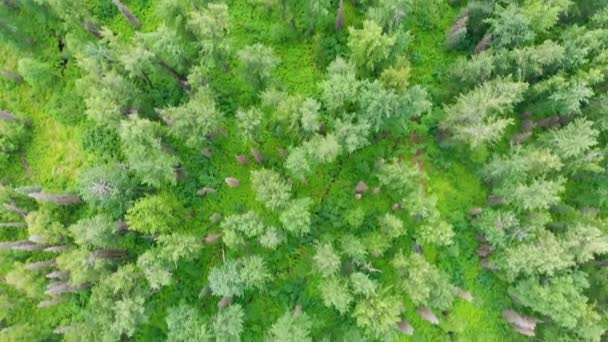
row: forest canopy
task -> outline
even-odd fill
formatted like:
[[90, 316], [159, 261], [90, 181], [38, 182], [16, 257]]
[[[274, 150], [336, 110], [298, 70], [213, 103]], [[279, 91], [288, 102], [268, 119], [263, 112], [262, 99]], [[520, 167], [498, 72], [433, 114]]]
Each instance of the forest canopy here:
[[608, 137], [608, 0], [84, 0], [1, 0], [0, 13], [0, 341], [526, 341], [604, 341], [608, 336], [608, 176], [605, 156]]

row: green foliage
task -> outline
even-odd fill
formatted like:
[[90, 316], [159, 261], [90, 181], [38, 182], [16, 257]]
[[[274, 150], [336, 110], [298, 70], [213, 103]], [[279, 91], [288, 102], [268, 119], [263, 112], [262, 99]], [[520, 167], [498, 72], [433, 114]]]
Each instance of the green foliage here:
[[359, 302], [354, 309], [353, 315], [356, 320], [358, 326], [362, 328], [370, 337], [377, 338], [389, 338], [391, 333], [393, 333], [396, 326], [400, 319], [400, 301], [397, 297], [385, 294], [379, 294], [370, 297]]
[[387, 35], [382, 32], [382, 27], [370, 20], [363, 21], [363, 26], [360, 30], [349, 26], [349, 36], [348, 45], [351, 50], [351, 56], [357, 66], [364, 70], [373, 71], [382, 63], [386, 61], [389, 56], [392, 49], [396, 42], [396, 37]]
[[166, 321], [168, 329], [167, 340], [171, 342], [205, 341], [211, 341], [211, 336], [210, 331], [208, 331], [207, 323], [200, 316], [198, 312], [194, 307], [184, 304], [177, 306], [169, 309]]
[[88, 218], [82, 219], [70, 226], [68, 228], [73, 238], [75, 243], [82, 247], [91, 248], [101, 248], [110, 247], [116, 239], [117, 225], [110, 217], [101, 214]]
[[178, 138], [184, 140], [185, 144], [192, 148], [197, 148], [207, 141], [208, 136], [220, 128], [223, 121], [223, 114], [219, 111], [211, 94], [209, 88], [204, 88], [196, 91], [196, 92], [187, 103], [178, 107], [172, 107], [159, 110], [160, 114], [169, 126], [170, 132]]
[[359, 272], [355, 272], [350, 275], [350, 279], [352, 290], [355, 295], [360, 295], [366, 298], [376, 295], [376, 291], [378, 286], [376, 282], [369, 278], [366, 274]]
[[454, 299], [454, 293], [455, 289], [449, 282], [448, 275], [441, 271], [424, 259], [423, 255], [413, 254], [406, 258], [403, 254], [398, 254], [393, 261], [393, 265], [402, 277], [401, 284], [402, 288], [407, 292], [413, 302], [418, 306], [426, 306], [441, 310], [446, 310], [450, 308]]
[[4, 279], [7, 284], [22, 292], [32, 298], [39, 298], [43, 295], [44, 291], [45, 282], [43, 277], [35, 272], [25, 269], [23, 263], [16, 262], [12, 265], [12, 269], [7, 273], [5, 275]]
[[491, 25], [492, 41], [492, 45], [501, 48], [510, 48], [524, 45], [534, 40], [535, 36], [531, 19], [526, 14], [522, 8], [515, 4], [511, 4], [506, 7], [496, 4], [495, 17], [485, 20]]
[[6, 167], [9, 163], [9, 159], [12, 154], [20, 150], [27, 139], [28, 135], [26, 126], [22, 123], [18, 121], [8, 121], [0, 120], [0, 166]]
[[247, 110], [238, 110], [236, 114], [237, 122], [238, 127], [242, 135], [246, 141], [251, 142], [258, 140], [260, 130], [263, 118], [263, 114], [258, 108], [253, 107]]
[[23, 58], [19, 60], [18, 67], [18, 72], [25, 80], [28, 83], [37, 90], [42, 90], [51, 86], [55, 82], [57, 81], [57, 75], [51, 66], [44, 62], [38, 61], [32, 58]]
[[80, 175], [78, 182], [80, 195], [84, 201], [91, 205], [110, 212], [115, 216], [119, 216], [125, 212], [131, 201], [134, 196], [135, 188], [135, 184], [124, 165], [116, 164], [107, 164], [92, 168], [85, 171]]
[[161, 252], [157, 249], [149, 249], [138, 257], [137, 262], [138, 267], [144, 275], [149, 284], [151, 289], [157, 290], [170, 284], [172, 279], [172, 267], [170, 263], [161, 256]]
[[241, 278], [239, 263], [228, 259], [221, 267], [216, 266], [211, 269], [208, 276], [208, 280], [210, 288], [213, 294], [217, 296], [241, 296], [244, 290], [247, 285], [242, 277]]
[[250, 238], [262, 235], [265, 230], [265, 226], [258, 215], [253, 211], [249, 211], [243, 214], [234, 214], [227, 217], [223, 220], [220, 226], [224, 233], [223, 242], [230, 248], [234, 248], [243, 243], [242, 239], [239, 234], [240, 233]]
[[340, 257], [335, 251], [333, 247], [330, 243], [321, 243], [316, 246], [316, 251], [313, 257], [314, 262], [318, 272], [324, 277], [328, 277], [334, 275], [339, 271], [341, 264]]
[[281, 223], [283, 228], [290, 233], [297, 236], [301, 236], [310, 232], [311, 220], [310, 206], [312, 205], [312, 200], [308, 198], [299, 198], [291, 201], [288, 205], [282, 212], [279, 217]]
[[419, 184], [420, 173], [418, 169], [412, 166], [408, 166], [394, 158], [388, 163], [383, 163], [378, 172], [377, 176], [381, 185], [387, 188], [394, 196], [394, 197], [401, 198], [405, 197], [416, 190], [418, 188]]
[[177, 262], [183, 259], [188, 260], [193, 259], [202, 247], [202, 245], [199, 238], [193, 235], [181, 233], [173, 233], [169, 235], [161, 235], [156, 239], [160, 246], [160, 250], [159, 254], [161, 259], [174, 263], [177, 268]]
[[33, 239], [38, 240], [46, 244], [57, 244], [62, 242], [66, 238], [67, 233], [63, 225], [59, 221], [59, 217], [56, 210], [55, 212], [51, 207], [43, 206], [38, 210], [29, 213], [25, 218], [28, 228], [28, 234], [32, 240]]
[[274, 323], [270, 329], [266, 338], [266, 342], [310, 342], [313, 340], [310, 335], [312, 324], [310, 319], [305, 313], [297, 314], [289, 312], [286, 312]]
[[253, 255], [239, 260], [239, 263], [241, 267], [239, 273], [242, 281], [248, 289], [249, 288], [263, 289], [271, 277], [265, 262], [263, 258], [257, 255]]
[[159, 124], [142, 118], [132, 117], [131, 119], [122, 121], [120, 129], [123, 151], [126, 157], [129, 167], [145, 184], [156, 187], [159, 187], [164, 184], [176, 184], [176, 178], [174, 169], [179, 162], [179, 158], [167, 152], [165, 147], [162, 142], [163, 135], [162, 128]]
[[321, 297], [325, 306], [335, 308], [340, 314], [344, 314], [348, 311], [353, 300], [353, 298], [346, 282], [337, 276], [331, 276], [322, 280], [320, 284]]
[[334, 114], [340, 114], [352, 106], [356, 101], [362, 83], [356, 79], [355, 65], [342, 59], [341, 57], [337, 57], [327, 68], [327, 79], [320, 83], [321, 96], [328, 110]]
[[100, 126], [93, 126], [88, 128], [82, 133], [81, 144], [84, 150], [99, 157], [101, 159], [105, 158], [111, 160], [118, 159], [121, 154], [120, 137], [116, 131], [107, 127], [99, 125]]
[[78, 249], [75, 249], [65, 252], [56, 258], [58, 268], [65, 271], [69, 271], [70, 275], [69, 282], [74, 285], [81, 285], [87, 283], [95, 283], [103, 276], [107, 273], [108, 261], [101, 258], [96, 257], [94, 253], [82, 248]]
[[251, 171], [250, 177], [252, 186], [256, 193], [256, 199], [268, 208], [274, 210], [280, 209], [286, 206], [289, 200], [291, 187], [287, 182], [283, 180], [279, 174], [271, 170], [265, 169]]
[[243, 331], [243, 319], [244, 313], [242, 308], [239, 304], [235, 304], [221, 311], [217, 314], [213, 323], [213, 329], [216, 341], [240, 341], [240, 336]]
[[281, 60], [277, 57], [276, 57], [273, 49], [265, 46], [257, 42], [256, 44], [247, 46], [240, 50], [238, 54], [240, 63], [242, 68], [242, 76], [255, 88], [259, 88], [264, 86], [270, 79], [273, 72]]
[[173, 196], [168, 194], [163, 193], [158, 195], [153, 195], [147, 196], [137, 201], [128, 211], [126, 215], [126, 221], [130, 229], [147, 234], [167, 233], [179, 228], [184, 218], [184, 210], [178, 200]]

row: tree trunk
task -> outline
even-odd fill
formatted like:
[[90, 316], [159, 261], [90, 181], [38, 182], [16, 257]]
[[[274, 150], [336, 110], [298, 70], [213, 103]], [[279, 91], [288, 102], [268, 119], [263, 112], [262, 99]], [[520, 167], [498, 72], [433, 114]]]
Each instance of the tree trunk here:
[[51, 268], [56, 266], [56, 262], [55, 258], [50, 260], [42, 261], [26, 264], [24, 268], [28, 270], [39, 270], [45, 268]]
[[345, 21], [344, 12], [344, 5], [343, 0], [340, 0], [336, 19], [335, 28], [335, 29], [337, 32], [341, 30], [344, 26]]
[[122, 4], [120, 0], [112, 0], [112, 2], [118, 9], [128, 20], [136, 29], [140, 28], [141, 24], [139, 20], [128, 8], [128, 7], [123, 4]]
[[21, 250], [30, 251], [39, 250], [43, 248], [43, 246], [37, 244], [31, 241], [27, 240], [22, 240], [18, 241], [13, 241], [0, 243], [0, 249]]
[[98, 39], [102, 39], [103, 37], [100, 30], [98, 26], [91, 21], [90, 20], [86, 20], [83, 24], [84, 27], [87, 31]]
[[120, 259], [125, 257], [129, 254], [126, 250], [120, 249], [101, 249], [95, 251], [95, 256], [100, 258], [109, 259]]
[[22, 222], [3, 222], [5, 223], [0, 223], [0, 228], [26, 228], [27, 226], [27, 224]]
[[11, 80], [17, 83], [18, 84], [22, 83], [24, 80], [22, 76], [16, 73], [5, 70], [0, 69], [0, 75], [5, 78], [9, 80]]
[[4, 205], [4, 208], [9, 211], [13, 212], [19, 215], [24, 217], [27, 216], [28, 212], [28, 211], [19, 207], [13, 202], [9, 203], [5, 203]]
[[66, 205], [71, 205], [83, 203], [80, 197], [76, 195], [66, 194], [54, 194], [42, 192], [37, 193], [32, 193], [27, 195], [36, 200], [44, 202], [48, 202], [63, 206]]
[[186, 77], [182, 75], [176, 70], [160, 59], [159, 62], [160, 66], [172, 75], [176, 80], [182, 89], [189, 95], [191, 95], [191, 88], [188, 82]]
[[66, 301], [66, 297], [64, 297], [58, 296], [60, 297], [55, 297], [51, 299], [42, 301], [38, 304], [38, 308], [43, 308], [53, 306], [62, 303]]

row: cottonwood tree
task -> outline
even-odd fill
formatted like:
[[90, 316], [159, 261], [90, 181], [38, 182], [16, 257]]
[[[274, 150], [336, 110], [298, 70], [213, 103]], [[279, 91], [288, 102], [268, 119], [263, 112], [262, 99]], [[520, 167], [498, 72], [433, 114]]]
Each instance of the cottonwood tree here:
[[305, 177], [309, 175], [312, 170], [313, 164], [312, 156], [310, 156], [307, 149], [303, 146], [298, 146], [290, 149], [288, 157], [285, 161], [284, 165], [288, 172], [294, 177], [301, 180], [305, 179]]
[[185, 304], [180, 305], [169, 309], [165, 320], [168, 328], [167, 340], [171, 342], [207, 341], [211, 341], [212, 337], [206, 321], [201, 317], [198, 311], [195, 307]]
[[313, 133], [317, 132], [320, 128], [321, 124], [321, 120], [320, 113], [321, 105], [314, 99], [310, 98], [306, 98], [299, 109], [300, 113], [300, 124], [303, 130], [308, 133]]
[[168, 125], [171, 133], [178, 138], [182, 139], [190, 148], [200, 148], [207, 140], [210, 134], [216, 131], [221, 127], [223, 120], [223, 113], [218, 109], [210, 89], [206, 87], [197, 90], [187, 103], [177, 107], [172, 107], [159, 110], [160, 115]]
[[28, 228], [29, 239], [38, 243], [47, 244], [58, 244], [65, 240], [67, 233], [63, 224], [59, 222], [59, 217], [57, 212], [46, 206], [42, 206], [37, 211], [29, 212], [25, 218]]
[[286, 240], [286, 237], [280, 230], [272, 226], [267, 228], [265, 232], [257, 239], [260, 245], [266, 248], [273, 250], [275, 249]]
[[328, 134], [324, 136], [320, 135], [316, 135], [309, 140], [304, 143], [303, 146], [307, 151], [308, 155], [313, 157], [315, 162], [320, 163], [330, 163], [334, 161], [339, 156], [342, 151], [342, 148], [338, 142], [336, 136], [332, 134]]
[[284, 208], [279, 217], [282, 227], [288, 232], [297, 236], [302, 236], [310, 232], [311, 219], [310, 208], [312, 204], [312, 200], [306, 197], [293, 200]]
[[221, 222], [220, 226], [224, 233], [223, 242], [230, 248], [234, 248], [243, 243], [242, 236], [243, 235], [249, 238], [258, 237], [263, 234], [265, 230], [265, 226], [260, 217], [252, 210], [242, 214], [235, 214], [228, 216]]
[[275, 210], [283, 208], [287, 205], [291, 195], [291, 187], [276, 171], [265, 169], [251, 171], [250, 177], [251, 183], [256, 193], [256, 199], [270, 209]]
[[349, 26], [349, 33], [348, 46], [351, 50], [351, 57], [359, 68], [370, 72], [376, 70], [381, 64], [387, 60], [391, 53], [391, 51], [396, 42], [396, 37], [384, 34], [382, 28], [372, 20], [364, 20], [362, 29], [356, 29]]
[[166, 151], [162, 141], [163, 135], [162, 127], [157, 123], [142, 118], [132, 117], [128, 120], [123, 120], [119, 131], [122, 142], [123, 150], [129, 166], [144, 183], [151, 186], [159, 187], [163, 184], [176, 184], [175, 167], [179, 164], [179, 159], [175, 156]]
[[183, 221], [184, 217], [184, 209], [177, 199], [172, 195], [163, 193], [156, 195], [151, 195], [140, 199], [128, 210], [125, 218], [128, 225], [129, 229], [143, 233], [148, 234], [168, 233], [178, 228]]
[[267, 47], [257, 42], [256, 44], [247, 46], [240, 50], [238, 54], [243, 76], [254, 88], [263, 88], [271, 78], [273, 72], [281, 60], [275, 55], [275, 54], [272, 48]]
[[454, 299], [455, 288], [450, 284], [448, 275], [441, 271], [424, 259], [422, 255], [414, 253], [407, 257], [401, 252], [395, 256], [395, 258], [392, 263], [398, 273], [402, 277], [401, 286], [408, 294], [415, 305], [420, 306], [424, 306], [440, 310], [445, 310], [450, 308]]
[[355, 122], [353, 118], [345, 118], [344, 120], [340, 119], [336, 119], [334, 123], [335, 130], [334, 133], [340, 145], [346, 152], [351, 153], [366, 146], [370, 143], [368, 139], [371, 127], [369, 123], [365, 120], [360, 119]]
[[312, 326], [312, 322], [306, 313], [298, 312], [293, 312], [287, 311], [276, 321], [272, 325], [267, 334], [266, 341], [271, 342], [312, 342], [311, 332]]
[[456, 103], [444, 108], [445, 116], [440, 125], [444, 129], [450, 130], [456, 139], [464, 142], [473, 148], [485, 144], [495, 142], [501, 138], [507, 126], [513, 124], [513, 119], [504, 116], [512, 110], [514, 105], [521, 101], [528, 86], [527, 83], [510, 81], [510, 80], [498, 78], [484, 83], [469, 92], [459, 96]]
[[179, 260], [189, 260], [193, 259], [203, 246], [199, 238], [193, 235], [184, 233], [173, 233], [171, 234], [165, 234], [161, 235], [156, 239], [160, 247], [159, 255], [162, 259], [173, 263], [176, 268]]
[[365, 273], [359, 272], [355, 272], [350, 274], [350, 284], [353, 291], [353, 294], [362, 296], [366, 298], [369, 298], [376, 295], [377, 290], [378, 286], [377, 282], [369, 278]]
[[340, 242], [340, 248], [341, 254], [347, 257], [352, 259], [356, 263], [363, 263], [365, 260], [368, 252], [363, 244], [360, 239], [351, 234], [346, 234], [341, 237]]
[[157, 248], [152, 248], [147, 250], [138, 257], [137, 261], [137, 265], [147, 280], [151, 289], [158, 290], [161, 288], [170, 284], [172, 279], [172, 271], [174, 270], [174, 266], [166, 259], [161, 255], [161, 251]]

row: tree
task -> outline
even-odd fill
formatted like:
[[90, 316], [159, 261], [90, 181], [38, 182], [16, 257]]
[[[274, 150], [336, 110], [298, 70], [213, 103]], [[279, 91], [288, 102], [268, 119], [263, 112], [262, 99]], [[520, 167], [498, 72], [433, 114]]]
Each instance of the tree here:
[[271, 277], [265, 262], [263, 258], [257, 255], [253, 255], [248, 257], [240, 259], [239, 262], [241, 268], [239, 272], [242, 281], [248, 289], [249, 288], [263, 289]]
[[212, 340], [210, 332], [208, 329], [207, 322], [201, 318], [197, 310], [192, 306], [184, 304], [168, 309], [168, 314], [165, 320], [167, 324], [168, 330], [167, 338], [169, 342], [210, 341]]
[[51, 66], [44, 62], [41, 62], [31, 58], [21, 58], [18, 63], [18, 71], [25, 81], [37, 90], [41, 90], [48, 89], [57, 79], [57, 75]]
[[223, 115], [217, 107], [214, 99], [209, 88], [205, 87], [196, 91], [196, 92], [186, 104], [176, 107], [172, 107], [159, 110], [161, 116], [169, 126], [170, 131], [177, 137], [184, 140], [187, 146], [194, 148], [198, 148], [207, 141], [208, 136], [216, 131], [220, 128], [223, 121]]
[[129, 168], [134, 171], [139, 178], [146, 184], [155, 187], [159, 187], [163, 184], [176, 184], [176, 178], [174, 168], [179, 164], [179, 159], [167, 152], [162, 142], [163, 134], [161, 126], [157, 123], [143, 118], [132, 117], [128, 120], [124, 120], [121, 125], [120, 130], [120, 134], [123, 145], [123, 150], [127, 159]]
[[222, 57], [226, 55], [229, 50], [229, 45], [225, 42], [225, 38], [230, 32], [230, 18], [227, 5], [222, 3], [209, 3], [206, 7], [201, 10], [189, 12], [188, 25], [190, 29], [197, 37], [200, 43], [203, 53], [212, 57], [218, 63]]
[[353, 300], [353, 298], [348, 287], [348, 284], [342, 279], [337, 276], [330, 276], [322, 280], [320, 284], [320, 290], [322, 299], [325, 306], [330, 307], [334, 307], [341, 314], [345, 314], [348, 310]]
[[116, 240], [117, 224], [108, 216], [102, 214], [79, 220], [78, 222], [68, 227], [68, 229], [73, 237], [75, 243], [82, 247], [89, 248], [106, 248], [111, 246]]
[[225, 309], [218, 312], [213, 323], [213, 329], [216, 341], [240, 341], [240, 336], [243, 331], [243, 319], [244, 313], [242, 307], [238, 304], [234, 304]]
[[539, 177], [544, 176], [552, 172], [556, 172], [561, 170], [563, 166], [560, 157], [547, 148], [542, 148], [533, 147], [521, 148], [516, 146], [511, 148], [508, 156], [501, 156], [495, 155], [484, 167], [483, 173], [486, 179], [493, 182], [497, 185], [515, 181], [523, 181], [530, 177]]
[[[229, 216], [224, 219], [220, 226], [225, 233], [233, 232], [235, 233], [239, 232], [246, 235], [248, 237], [254, 237], [259, 236], [265, 232], [265, 226], [258, 215], [253, 211], [251, 210], [243, 214], [234, 214]], [[230, 248], [232, 246], [226, 241], [226, 237], [224, 237], [224, 242], [227, 243]]]
[[495, 16], [485, 20], [491, 26], [490, 31], [492, 35], [492, 45], [501, 48], [510, 48], [524, 45], [534, 40], [535, 34], [532, 28], [531, 20], [527, 17], [522, 8], [515, 4], [511, 4], [506, 7], [497, 4], [495, 8]]
[[336, 136], [332, 134], [328, 134], [324, 136], [316, 135], [306, 142], [305, 142], [303, 146], [307, 150], [307, 154], [315, 158], [318, 163], [331, 163], [339, 156], [342, 151], [341, 147], [337, 140]]
[[424, 244], [434, 244], [440, 246], [446, 246], [452, 244], [453, 237], [455, 235], [451, 224], [437, 217], [433, 217], [432, 219], [425, 223], [419, 226], [417, 230], [416, 230], [419, 241]]
[[377, 175], [381, 185], [385, 187], [397, 198], [404, 198], [411, 193], [417, 190], [421, 176], [419, 171], [416, 167], [404, 165], [406, 164], [395, 159], [394, 159], [387, 163], [383, 163], [380, 168]]
[[183, 259], [188, 260], [193, 259], [203, 246], [199, 238], [193, 235], [182, 233], [172, 233], [171, 235], [167, 234], [161, 235], [156, 239], [160, 246], [160, 250], [159, 254], [160, 258], [173, 263], [177, 268], [177, 262]]
[[236, 114], [237, 125], [244, 139], [248, 142], [254, 142], [258, 140], [260, 133], [261, 126], [263, 121], [263, 113], [257, 107], [252, 107], [247, 110], [238, 110]]
[[243, 77], [255, 88], [262, 88], [270, 79], [274, 70], [280, 62], [279, 58], [275, 56], [274, 50], [259, 43], [256, 44], [247, 46], [240, 50], [238, 54], [239, 59], [242, 69]]
[[12, 266], [11, 270], [5, 274], [4, 279], [7, 284], [24, 293], [31, 298], [39, 298], [43, 295], [44, 291], [45, 282], [43, 277], [35, 272], [25, 269], [23, 264], [19, 262], [15, 262]]
[[158, 290], [163, 287], [169, 285], [171, 282], [174, 266], [170, 264], [169, 260], [165, 259], [158, 248], [153, 248], [147, 250], [138, 257], [137, 261], [137, 265], [144, 275], [150, 286], [154, 290]]
[[76, 286], [87, 283], [97, 283], [108, 271], [109, 261], [96, 257], [94, 253], [82, 248], [66, 251], [56, 258], [58, 268], [65, 271], [69, 271], [70, 275], [70, 284]]
[[258, 239], [259, 243], [264, 247], [273, 250], [275, 249], [282, 243], [287, 239], [282, 232], [280, 232], [277, 228], [273, 227], [268, 227], [265, 232], [265, 233], [261, 235]]
[[315, 133], [320, 129], [321, 123], [320, 113], [321, 105], [315, 100], [311, 98], [306, 98], [302, 104], [300, 108], [300, 123], [303, 130], [308, 133]]
[[449, 282], [448, 275], [444, 273], [425, 260], [423, 256], [415, 253], [406, 258], [401, 251], [393, 261], [393, 266], [402, 278], [401, 284], [402, 288], [406, 291], [415, 305], [420, 306], [426, 306], [434, 309], [443, 310], [450, 308], [454, 299], [455, 288]]
[[187, 68], [190, 53], [187, 44], [183, 41], [178, 33], [173, 29], [162, 23], [155, 31], [143, 33], [138, 32], [134, 39], [143, 43], [145, 47], [149, 49], [156, 57], [161, 65], [171, 73], [176, 78], [180, 80], [184, 78], [181, 75]]
[[221, 266], [214, 266], [209, 273], [208, 278], [209, 285], [211, 290], [214, 295], [224, 297], [241, 296], [244, 290], [247, 285], [241, 276], [239, 264], [232, 260], [228, 260]]
[[184, 209], [176, 198], [172, 195], [162, 193], [157, 195], [150, 195], [138, 200], [127, 212], [126, 217], [126, 221], [130, 229], [147, 234], [152, 234], [167, 233], [179, 228], [184, 218]]
[[250, 177], [252, 185], [256, 193], [256, 199], [268, 208], [272, 210], [277, 210], [283, 208], [287, 205], [290, 198], [291, 187], [287, 182], [283, 180], [279, 174], [274, 171], [266, 169], [252, 171]]
[[494, 76], [496, 67], [497, 67], [494, 54], [492, 51], [485, 51], [474, 55], [469, 59], [463, 57], [459, 57], [454, 64], [450, 71], [450, 75], [454, 83], [458, 85], [459, 88], [463, 87], [465, 89], [470, 88], [490, 80], [492, 76]]
[[326, 278], [335, 275], [339, 270], [341, 266], [340, 256], [336, 253], [333, 247], [330, 243], [325, 242], [317, 244], [315, 254], [313, 258], [315, 265], [318, 271], [322, 276]]
[[64, 226], [59, 222], [59, 218], [56, 211], [53, 211], [50, 207], [42, 206], [39, 210], [31, 212], [24, 218], [28, 226], [28, 233], [30, 240], [45, 244], [57, 244], [65, 240], [67, 233]]
[[530, 20], [531, 27], [538, 33], [545, 33], [559, 21], [559, 16], [566, 13], [573, 4], [571, 0], [553, 0], [549, 1], [533, 0], [525, 3], [523, 9], [525, 14]]
[[138, 325], [147, 322], [148, 319], [145, 308], [145, 300], [141, 295], [129, 298], [124, 298], [115, 302], [114, 305], [115, 322], [109, 328], [118, 336], [125, 335], [129, 337], [133, 336]]
[[327, 79], [320, 83], [321, 93], [321, 97], [330, 113], [335, 114], [341, 114], [349, 110], [357, 101], [362, 82], [356, 79], [356, 73], [355, 66], [352, 62], [348, 62], [338, 56], [327, 68]]
[[387, 31], [390, 32], [397, 30], [405, 18], [411, 13], [414, 2], [411, 0], [380, 0], [377, 5], [368, 9], [367, 16], [370, 20], [379, 24]]
[[334, 124], [335, 128], [335, 136], [341, 147], [349, 153], [351, 153], [366, 146], [370, 143], [367, 137], [369, 136], [370, 128], [370, 124], [364, 120], [359, 120], [355, 123], [352, 118], [347, 118], [344, 120], [340, 119], [336, 119]]
[[310, 208], [312, 204], [312, 200], [308, 197], [292, 200], [280, 214], [279, 219], [284, 229], [290, 233], [298, 236], [302, 236], [310, 232], [311, 219]]
[[285, 162], [285, 167], [290, 174], [296, 178], [301, 180], [305, 178], [312, 170], [312, 161], [306, 148], [302, 146], [291, 148], [288, 156]]
[[340, 242], [340, 246], [341, 254], [353, 259], [357, 263], [361, 263], [365, 261], [367, 255], [367, 251], [365, 247], [362, 242], [358, 238], [351, 234], [346, 234], [341, 237]]
[[396, 41], [396, 37], [384, 34], [381, 27], [373, 21], [369, 20], [364, 20], [362, 29], [356, 29], [349, 26], [349, 33], [348, 46], [351, 50], [351, 56], [359, 68], [369, 71], [375, 71], [381, 64], [387, 60]]
[[580, 157], [592, 148], [598, 144], [599, 131], [593, 128], [593, 122], [587, 120], [583, 118], [579, 118], [574, 120], [572, 123], [561, 129], [551, 131], [544, 138], [545, 142], [554, 150], [556, 154], [565, 159], [571, 159]]
[[367, 335], [375, 339], [380, 339], [388, 337], [395, 333], [396, 324], [400, 321], [400, 314], [401, 300], [394, 296], [383, 293], [371, 296], [357, 303], [353, 312], [353, 316], [356, 320], [357, 325], [365, 331]]
[[576, 328], [578, 321], [584, 319], [588, 309], [587, 300], [583, 293], [589, 286], [585, 273], [577, 271], [571, 273], [549, 278], [544, 282], [536, 276], [519, 281], [509, 288], [510, 295], [523, 305], [551, 318], [551, 319], [564, 328], [572, 329]]
[[376, 295], [376, 292], [378, 285], [375, 281], [369, 278], [366, 274], [359, 272], [355, 272], [350, 275], [350, 283], [352, 288], [355, 295], [360, 295], [366, 298], [369, 298]]
[[83, 200], [89, 204], [103, 210], [108, 210], [115, 217], [122, 215], [129, 205], [134, 196], [135, 188], [135, 183], [129, 175], [125, 166], [120, 164], [108, 164], [89, 169], [80, 174], [78, 182], [79, 193]]
[[27, 140], [28, 134], [28, 129], [24, 123], [16, 120], [12, 120], [8, 121], [4, 120], [0, 120], [0, 166], [8, 166], [10, 156], [19, 150]]
[[513, 73], [517, 80], [521, 80], [532, 79], [541, 76], [546, 72], [551, 72], [558, 68], [562, 64], [565, 57], [565, 49], [558, 44], [550, 40], [545, 40], [542, 44], [534, 46], [527, 46], [523, 48], [514, 49], [502, 55], [497, 55], [496, 62], [497, 69], [503, 74], [508, 74]]
[[497, 190], [497, 194], [502, 195], [506, 203], [510, 204], [519, 209], [524, 211], [528, 210], [547, 209], [553, 205], [557, 204], [560, 200], [560, 193], [565, 191], [564, 183], [565, 179], [560, 177], [555, 180], [535, 179], [528, 184], [521, 182], [514, 184], [508, 184]]
[[513, 280], [520, 275], [528, 276], [541, 275], [551, 276], [559, 271], [574, 265], [573, 256], [567, 252], [557, 238], [550, 231], [541, 231], [538, 235], [536, 239], [525, 242], [504, 250], [499, 260], [500, 264], [505, 271], [508, 279]]
[[570, 227], [560, 239], [565, 249], [569, 254], [573, 255], [576, 262], [580, 264], [593, 260], [597, 254], [598, 255], [608, 253], [608, 236], [597, 227], [591, 224], [577, 223], [574, 227]]
[[310, 334], [312, 323], [309, 317], [304, 313], [297, 314], [288, 311], [283, 314], [271, 327], [266, 338], [266, 342], [312, 342], [313, 340]]
[[441, 124], [442, 128], [450, 130], [456, 139], [464, 142], [473, 147], [497, 141], [501, 138], [506, 127], [513, 123], [512, 118], [504, 118], [505, 114], [511, 111], [514, 105], [522, 100], [528, 85], [522, 82], [515, 82], [499, 78], [484, 83], [467, 93], [461, 94], [454, 105], [444, 107], [445, 117]]
[[402, 221], [397, 217], [389, 213], [387, 213], [378, 220], [380, 231], [391, 239], [395, 239], [405, 234], [406, 233], [405, 228]]

